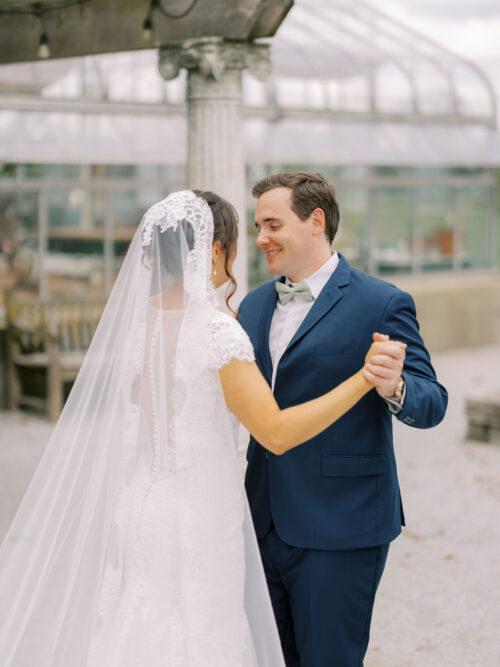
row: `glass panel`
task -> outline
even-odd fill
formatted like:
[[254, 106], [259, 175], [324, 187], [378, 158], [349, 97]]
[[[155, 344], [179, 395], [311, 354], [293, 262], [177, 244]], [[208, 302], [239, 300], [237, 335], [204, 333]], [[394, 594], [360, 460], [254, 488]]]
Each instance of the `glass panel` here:
[[162, 167], [155, 165], [137, 165], [135, 168], [135, 176], [137, 180], [150, 181], [160, 181], [162, 178]]
[[334, 248], [343, 254], [348, 262], [360, 269], [366, 271], [368, 270], [369, 245], [369, 237], [367, 228], [368, 222], [368, 201], [369, 189], [362, 187], [341, 186], [337, 193], [337, 199], [339, 204], [341, 220], [338, 234], [333, 244]]
[[395, 273], [408, 272], [412, 271], [412, 244], [411, 201], [411, 193], [409, 189], [401, 187], [387, 187], [385, 188], [377, 188], [374, 193], [374, 204], [376, 224], [376, 245], [373, 249], [374, 270], [381, 275]]
[[93, 165], [91, 169], [91, 173], [94, 178], [129, 179], [133, 181], [137, 181], [139, 185], [141, 181], [164, 183], [166, 193], [178, 190], [183, 189], [185, 180], [185, 169], [184, 165]]
[[104, 174], [108, 177], [119, 178], [135, 177], [137, 167], [133, 165], [107, 165], [103, 167]]
[[491, 237], [490, 222], [490, 196], [487, 187], [471, 187], [467, 186], [456, 190], [455, 194], [457, 229], [457, 265], [461, 268], [484, 268], [490, 266], [490, 241]]
[[34, 191], [26, 191], [19, 193], [12, 191], [0, 191], [0, 313], [0, 326], [4, 326], [6, 292], [12, 289], [21, 290], [35, 296], [38, 292], [39, 269], [38, 242], [38, 194]]
[[160, 169], [159, 173], [160, 181], [164, 187], [164, 191], [168, 193], [184, 189], [186, 186], [186, 169], [185, 165], [163, 165]]
[[[247, 180], [247, 216], [246, 220], [247, 240], [247, 260], [249, 289], [254, 289], [271, 278], [271, 274], [267, 271], [267, 261], [261, 251], [256, 247], [255, 242], [257, 234], [255, 227], [255, 200], [251, 194], [252, 187], [261, 179], [274, 172], [270, 167], [262, 165], [247, 166], [246, 172]], [[278, 167], [275, 171], [279, 171]]]
[[47, 215], [47, 230], [46, 253], [44, 260], [47, 294], [48, 298], [101, 298], [104, 293], [104, 236], [103, 217], [99, 205], [99, 196], [94, 192], [91, 197], [87, 190], [75, 188], [62, 190], [49, 190], [46, 197]]
[[257, 247], [255, 242], [257, 235], [257, 231], [255, 227], [255, 210], [253, 205], [247, 209], [247, 238], [248, 260], [248, 273], [249, 289], [254, 289], [265, 282], [270, 280], [273, 276], [268, 270], [268, 264], [264, 253]]
[[16, 177], [17, 169], [17, 165], [9, 163], [0, 163], [0, 179], [12, 179]]
[[80, 165], [59, 165], [29, 164], [19, 166], [22, 175], [28, 178], [44, 179], [59, 178], [78, 179], [80, 172]]
[[419, 230], [419, 251], [418, 264], [422, 270], [427, 271], [450, 270], [453, 266], [453, 255], [456, 246], [453, 228], [453, 212], [452, 191], [447, 187], [426, 187], [417, 190], [415, 194], [416, 208], [415, 214]]
[[115, 279], [127, 250], [136, 230], [139, 225], [144, 214], [148, 208], [166, 196], [167, 192], [162, 192], [159, 187], [143, 187], [133, 190], [121, 191], [110, 193], [112, 234], [113, 246], [112, 272], [111, 281]]

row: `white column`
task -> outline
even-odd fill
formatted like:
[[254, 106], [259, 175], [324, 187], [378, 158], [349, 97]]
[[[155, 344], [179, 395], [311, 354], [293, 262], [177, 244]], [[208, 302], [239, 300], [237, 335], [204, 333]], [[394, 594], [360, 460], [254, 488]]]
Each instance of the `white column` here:
[[269, 46], [243, 42], [226, 42], [219, 38], [204, 38], [187, 42], [180, 47], [161, 47], [159, 57], [159, 70], [165, 79], [175, 78], [183, 66], [188, 70], [187, 104], [188, 112], [188, 188], [211, 190], [225, 198], [235, 206], [240, 222], [237, 262], [234, 267], [239, 289], [234, 302], [239, 301], [246, 292], [248, 287], [246, 226], [247, 222], [244, 140], [244, 131], [242, 115], [242, 71], [247, 68], [258, 78], [265, 78], [270, 72]]

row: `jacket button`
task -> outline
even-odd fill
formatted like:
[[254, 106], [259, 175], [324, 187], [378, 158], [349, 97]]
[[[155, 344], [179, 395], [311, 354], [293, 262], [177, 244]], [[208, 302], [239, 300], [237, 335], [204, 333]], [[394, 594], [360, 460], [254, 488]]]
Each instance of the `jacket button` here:
[[269, 457], [269, 452], [267, 451], [265, 451], [265, 458], [268, 459]]

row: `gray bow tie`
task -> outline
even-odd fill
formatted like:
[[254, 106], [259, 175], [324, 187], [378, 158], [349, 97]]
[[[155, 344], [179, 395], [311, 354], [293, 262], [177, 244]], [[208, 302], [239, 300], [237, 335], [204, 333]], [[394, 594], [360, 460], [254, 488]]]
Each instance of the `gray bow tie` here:
[[275, 283], [280, 302], [284, 305], [286, 304], [295, 297], [303, 299], [307, 301], [313, 301], [314, 297], [310, 289], [305, 280], [302, 280], [294, 286], [292, 286], [279, 282]]

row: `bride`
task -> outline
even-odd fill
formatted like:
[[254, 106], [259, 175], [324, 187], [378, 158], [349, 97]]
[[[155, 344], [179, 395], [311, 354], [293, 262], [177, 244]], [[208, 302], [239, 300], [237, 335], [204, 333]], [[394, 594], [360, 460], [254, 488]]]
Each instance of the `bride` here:
[[[372, 388], [360, 371], [330, 392], [305, 404], [281, 410], [255, 362], [251, 342], [235, 318], [218, 311], [213, 290], [229, 280], [235, 289], [231, 271], [237, 240], [237, 219], [233, 207], [212, 192], [182, 191], [171, 195], [148, 209], [130, 247], [78, 377], [34, 477], [0, 549], [0, 664], [4, 667], [141, 667], [179, 666], [280, 667], [284, 662], [242, 481], [236, 444], [238, 421], [244, 424], [263, 446], [278, 457], [311, 438], [339, 418]], [[370, 347], [367, 358], [388, 344], [381, 340]]]

